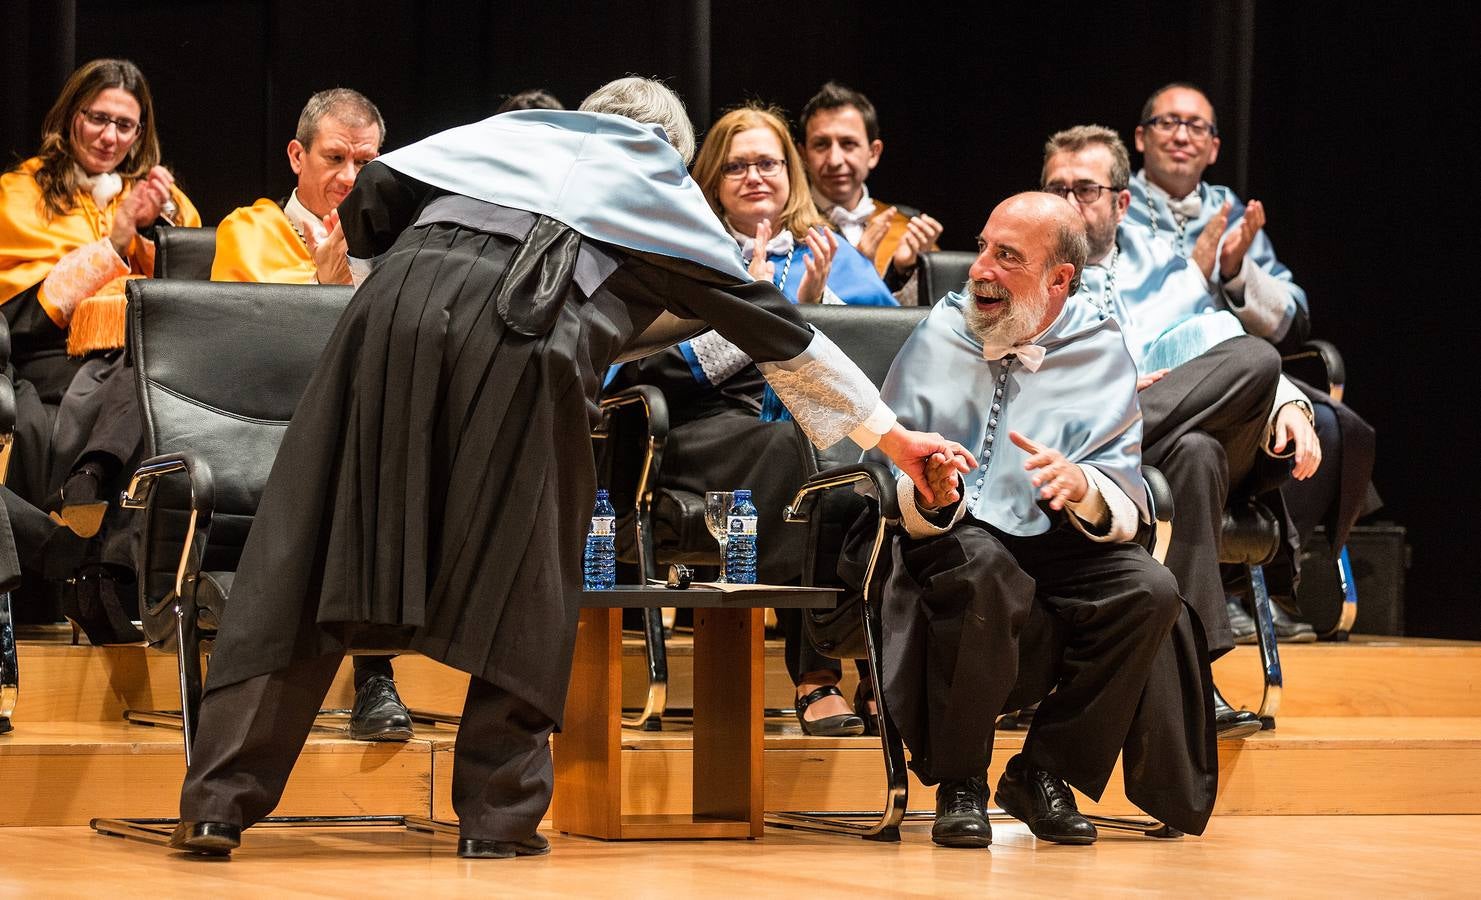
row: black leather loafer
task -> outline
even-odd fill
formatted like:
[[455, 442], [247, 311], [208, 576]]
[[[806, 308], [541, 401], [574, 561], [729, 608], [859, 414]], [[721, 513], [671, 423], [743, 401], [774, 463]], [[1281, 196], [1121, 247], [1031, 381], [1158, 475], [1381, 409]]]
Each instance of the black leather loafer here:
[[985, 776], [940, 783], [936, 793], [936, 816], [931, 833], [933, 842], [942, 846], [954, 848], [986, 848], [992, 844], [991, 829], [986, 812], [989, 791]]
[[410, 740], [413, 735], [412, 722], [410, 713], [399, 697], [394, 681], [385, 675], [373, 675], [357, 689], [349, 727], [351, 737], [357, 740], [383, 742], [398, 742]]
[[1249, 710], [1233, 708], [1215, 687], [1213, 701], [1215, 717], [1216, 735], [1218, 740], [1235, 740], [1242, 739], [1260, 731], [1263, 726], [1257, 714]]
[[550, 844], [544, 836], [537, 833], [521, 841], [507, 841], [461, 838], [459, 843], [458, 856], [462, 858], [493, 859], [506, 859], [521, 856], [538, 856], [550, 853]]
[[1005, 812], [1025, 823], [1037, 838], [1061, 844], [1087, 845], [1095, 842], [1098, 836], [1095, 826], [1079, 812], [1073, 794], [1063, 781], [1047, 771], [1031, 767], [1020, 754], [1010, 760], [997, 786], [997, 802]]
[[211, 856], [226, 856], [240, 845], [241, 826], [226, 823], [206, 821], [182, 821], [171, 835], [169, 847], [197, 854]]
[[796, 699], [795, 704], [796, 716], [805, 734], [813, 736], [855, 736], [863, 734], [865, 730], [864, 720], [858, 715], [853, 713], [830, 716], [811, 721], [805, 718], [805, 711], [811, 704], [830, 696], [843, 697], [836, 685], [826, 685]]

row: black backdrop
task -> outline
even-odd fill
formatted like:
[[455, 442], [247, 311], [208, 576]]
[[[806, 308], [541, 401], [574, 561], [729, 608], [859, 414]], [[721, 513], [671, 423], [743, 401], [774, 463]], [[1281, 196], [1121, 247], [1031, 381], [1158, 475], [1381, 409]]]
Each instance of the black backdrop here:
[[571, 106], [602, 81], [630, 72], [668, 77], [685, 97], [701, 130], [724, 107], [754, 97], [796, 111], [822, 80], [837, 77], [867, 92], [880, 108], [886, 152], [870, 186], [877, 196], [921, 206], [945, 222], [944, 247], [965, 250], [993, 204], [1009, 192], [1034, 186], [1044, 136], [1067, 125], [1098, 121], [1129, 136], [1145, 94], [1167, 80], [1190, 79], [1205, 84], [1220, 111], [1225, 150], [1209, 176], [1266, 202], [1270, 236], [1311, 297], [1317, 333], [1339, 343], [1349, 362], [1348, 399], [1380, 429], [1377, 483], [1388, 504], [1381, 516], [1407, 525], [1415, 552], [1408, 590], [1410, 633], [1481, 638], [1481, 614], [1467, 565], [1481, 556], [1470, 518], [1480, 504], [1473, 422], [1477, 250], [1467, 234], [1477, 218], [1475, 101], [1481, 17], [1464, 3], [1354, 16], [1353, 5], [1258, 2], [1100, 4], [1096, 6], [978, 3], [966, 12], [931, 3], [871, 5], [833, 0], [780, 4], [679, 0], [619, 4], [474, 0], [453, 4], [245, 0], [97, 2], [93, 0], [6, 0], [0, 145], [13, 158], [32, 153], [41, 116], [75, 63], [101, 55], [128, 56], [143, 66], [154, 88], [166, 158], [209, 222], [259, 196], [282, 196], [294, 183], [283, 154], [299, 109], [312, 91], [337, 84], [365, 91], [386, 114], [390, 148], [489, 113], [503, 95], [530, 86], [546, 86]]

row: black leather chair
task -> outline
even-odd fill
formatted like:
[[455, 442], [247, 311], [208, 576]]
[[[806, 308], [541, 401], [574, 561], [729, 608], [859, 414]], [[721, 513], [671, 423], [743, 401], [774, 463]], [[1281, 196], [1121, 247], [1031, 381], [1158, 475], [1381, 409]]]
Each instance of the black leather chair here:
[[[317, 361], [353, 291], [338, 287], [221, 283], [148, 279], [129, 282], [129, 348], [133, 357], [148, 456], [135, 473], [123, 502], [126, 508], [141, 510], [146, 522], [136, 561], [141, 621], [150, 646], [175, 652], [180, 669], [181, 706], [188, 761], [201, 691], [201, 655], [209, 645], [229, 594], [232, 577], [283, 433]], [[132, 721], [156, 721], [136, 712]]]
[[206, 227], [160, 226], [156, 231], [155, 277], [163, 279], [210, 280], [215, 251], [215, 229]]
[[974, 253], [959, 251], [935, 251], [919, 255], [920, 264], [917, 279], [919, 292], [918, 302], [920, 306], [928, 307], [933, 305], [947, 293], [961, 289], [967, 280], [969, 270], [976, 257]]

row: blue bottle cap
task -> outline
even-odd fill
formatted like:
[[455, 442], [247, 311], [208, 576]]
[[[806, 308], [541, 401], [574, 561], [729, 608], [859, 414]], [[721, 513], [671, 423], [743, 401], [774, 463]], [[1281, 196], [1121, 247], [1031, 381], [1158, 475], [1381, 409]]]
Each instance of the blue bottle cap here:
[[598, 488], [596, 492], [596, 498], [599, 500], [608, 499], [608, 489]]
[[747, 501], [751, 499], [751, 491], [747, 489], [738, 489], [733, 492], [734, 500], [736, 502]]

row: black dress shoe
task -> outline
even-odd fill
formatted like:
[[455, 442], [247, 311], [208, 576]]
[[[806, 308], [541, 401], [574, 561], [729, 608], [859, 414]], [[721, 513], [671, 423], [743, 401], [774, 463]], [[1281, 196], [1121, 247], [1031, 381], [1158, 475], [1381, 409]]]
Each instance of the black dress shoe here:
[[0, 734], [5, 734], [10, 732], [14, 729], [10, 719], [7, 717], [0, 716]]
[[805, 718], [805, 711], [811, 704], [830, 696], [843, 696], [835, 685], [825, 685], [795, 700], [795, 714], [805, 734], [813, 736], [856, 736], [865, 733], [865, 724], [861, 717], [853, 713], [834, 715], [811, 721]]
[[1283, 643], [1308, 643], [1317, 641], [1317, 636], [1312, 625], [1298, 618], [1281, 603], [1272, 598], [1273, 620], [1277, 641]]
[[1029, 766], [1019, 754], [1010, 760], [997, 786], [997, 801], [1003, 810], [1026, 824], [1037, 838], [1061, 844], [1087, 845], [1095, 842], [1098, 836], [1095, 826], [1079, 812], [1073, 794], [1063, 781], [1049, 772]]
[[1233, 740], [1242, 739], [1260, 731], [1263, 727], [1260, 719], [1256, 713], [1243, 709], [1235, 709], [1226, 701], [1215, 686], [1214, 693], [1214, 708], [1217, 740]]
[[411, 715], [400, 699], [393, 680], [385, 675], [374, 675], [369, 678], [357, 689], [349, 727], [351, 737], [357, 740], [383, 742], [397, 742], [410, 740], [413, 735]]
[[550, 852], [549, 841], [542, 835], [536, 833], [530, 837], [519, 841], [507, 841], [461, 838], [459, 843], [458, 856], [462, 858], [497, 859], [506, 859], [518, 856], [534, 856], [545, 855]]
[[182, 821], [176, 828], [169, 841], [169, 847], [192, 853], [210, 856], [226, 856], [240, 845], [241, 826], [226, 823], [205, 821]]
[[936, 815], [931, 834], [933, 842], [941, 846], [957, 848], [984, 848], [991, 845], [991, 829], [986, 812], [989, 790], [984, 776], [940, 783], [936, 793]]
[[1253, 644], [1257, 642], [1257, 625], [1255, 621], [1246, 611], [1238, 597], [1228, 596], [1226, 600], [1226, 607], [1231, 630], [1233, 634], [1233, 640], [1235, 644]]

